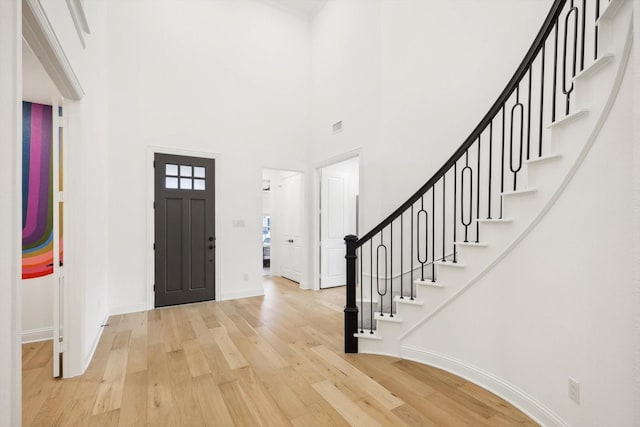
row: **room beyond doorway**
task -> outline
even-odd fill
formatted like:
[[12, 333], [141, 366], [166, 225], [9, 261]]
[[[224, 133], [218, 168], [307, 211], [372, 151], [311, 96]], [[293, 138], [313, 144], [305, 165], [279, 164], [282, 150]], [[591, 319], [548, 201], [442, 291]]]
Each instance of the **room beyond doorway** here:
[[302, 281], [304, 274], [303, 260], [305, 251], [303, 209], [304, 197], [304, 177], [303, 173], [296, 171], [269, 169], [263, 169], [263, 194], [262, 237], [262, 262], [264, 275], [281, 276], [298, 283]]
[[318, 169], [319, 177], [319, 189], [318, 222], [319, 228], [317, 232], [320, 247], [318, 263], [319, 281], [319, 289], [345, 285], [345, 250], [344, 237], [349, 234], [357, 235], [358, 229], [359, 173], [359, 157], [353, 157]]

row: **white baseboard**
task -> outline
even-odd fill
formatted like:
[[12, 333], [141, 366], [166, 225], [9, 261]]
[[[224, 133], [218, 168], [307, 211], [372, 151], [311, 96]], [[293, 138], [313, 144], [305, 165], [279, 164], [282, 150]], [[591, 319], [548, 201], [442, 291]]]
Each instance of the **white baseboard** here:
[[22, 344], [41, 341], [49, 340], [53, 339], [53, 327], [47, 327], [45, 328], [40, 328], [29, 330], [23, 331], [21, 335], [22, 340]]
[[261, 286], [259, 289], [250, 289], [245, 291], [235, 292], [225, 292], [219, 300], [221, 301], [226, 300], [245, 298], [260, 296], [264, 296], [264, 290]]
[[142, 303], [133, 305], [114, 307], [116, 308], [111, 308], [109, 312], [109, 316], [116, 315], [132, 313], [144, 311], [148, 310], [146, 303]]
[[542, 426], [565, 427], [569, 426], [566, 422], [537, 400], [515, 386], [492, 374], [472, 365], [445, 355], [408, 345], [402, 345], [400, 349], [400, 357], [420, 363], [439, 368], [470, 381], [484, 388], [507, 401], [530, 417]]

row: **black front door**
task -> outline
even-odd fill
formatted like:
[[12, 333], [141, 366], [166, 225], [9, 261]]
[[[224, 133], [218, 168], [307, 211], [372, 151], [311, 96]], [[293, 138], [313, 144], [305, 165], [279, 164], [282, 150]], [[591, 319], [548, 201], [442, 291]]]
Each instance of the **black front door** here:
[[215, 299], [215, 223], [214, 219], [215, 203], [214, 159], [208, 159], [155, 153], [155, 160], [155, 280], [155, 307], [211, 300]]

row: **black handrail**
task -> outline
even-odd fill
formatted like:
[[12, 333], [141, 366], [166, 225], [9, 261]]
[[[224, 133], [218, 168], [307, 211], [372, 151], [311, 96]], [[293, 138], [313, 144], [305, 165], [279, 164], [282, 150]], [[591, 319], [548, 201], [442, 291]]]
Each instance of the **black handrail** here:
[[473, 144], [478, 139], [480, 134], [487, 128], [514, 91], [527, 72], [543, 46], [548, 36], [554, 27], [565, 5], [567, 0], [555, 0], [541, 28], [518, 68], [498, 98], [479, 123], [463, 143], [443, 165], [424, 185], [396, 210], [356, 242], [355, 248], [359, 247], [372, 238], [399, 217], [417, 201], [441, 179]]

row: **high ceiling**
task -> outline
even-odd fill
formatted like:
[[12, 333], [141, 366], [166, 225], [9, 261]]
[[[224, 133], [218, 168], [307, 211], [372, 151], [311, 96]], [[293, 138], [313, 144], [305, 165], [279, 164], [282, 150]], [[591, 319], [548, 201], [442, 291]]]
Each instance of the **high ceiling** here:
[[262, 0], [263, 2], [293, 14], [307, 20], [311, 20], [316, 13], [320, 10], [327, 0]]

